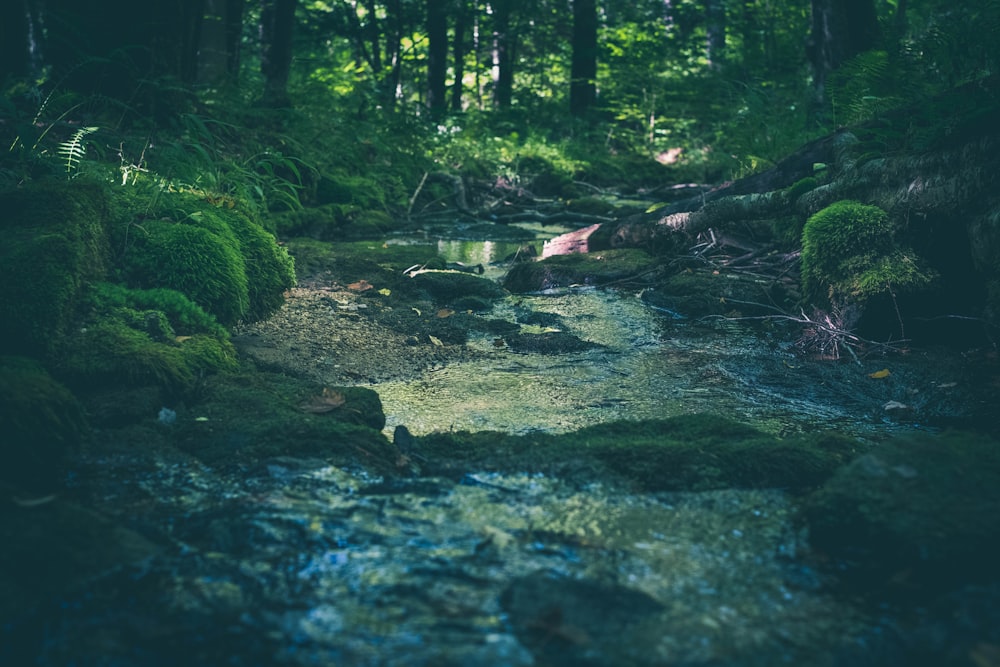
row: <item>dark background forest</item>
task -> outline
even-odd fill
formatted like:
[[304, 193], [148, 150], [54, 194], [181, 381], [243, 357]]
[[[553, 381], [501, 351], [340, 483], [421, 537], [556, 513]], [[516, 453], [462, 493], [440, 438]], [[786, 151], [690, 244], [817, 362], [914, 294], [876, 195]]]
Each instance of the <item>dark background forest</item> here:
[[[815, 0], [811, 3], [714, 0], [475, 2], [456, 0], [331, 1], [327, 2], [216, 0], [82, 2], [21, 0], [4, 4], [0, 18], [0, 81], [5, 81], [2, 129], [10, 138], [2, 178], [12, 184], [30, 176], [32, 160], [51, 152], [81, 127], [95, 128], [84, 142], [103, 157], [119, 152], [121, 169], [128, 162], [170, 178], [186, 178], [185, 170], [217, 171], [227, 161], [240, 162], [263, 151], [320, 172], [366, 173], [389, 205], [401, 206], [429, 159], [448, 169], [518, 170], [518, 158], [540, 157], [580, 180], [609, 184], [637, 178], [653, 183], [726, 180], [765, 169], [809, 138], [907, 106], [994, 74], [999, 48], [992, 36], [1000, 25], [998, 2]], [[400, 156], [374, 170], [375, 154]], [[290, 179], [288, 195], [298, 194], [302, 174]], [[648, 163], [637, 171], [629, 158]], [[658, 171], [653, 159], [672, 168]]]

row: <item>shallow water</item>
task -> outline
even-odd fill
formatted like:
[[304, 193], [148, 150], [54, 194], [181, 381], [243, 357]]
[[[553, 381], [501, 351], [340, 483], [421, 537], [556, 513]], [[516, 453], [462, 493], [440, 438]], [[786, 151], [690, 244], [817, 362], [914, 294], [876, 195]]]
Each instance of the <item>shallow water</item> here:
[[[70, 489], [80, 500], [161, 543], [162, 555], [140, 566], [109, 572], [0, 631], [0, 658], [30, 654], [38, 665], [544, 665], [793, 665], [816, 667], [853, 664], [845, 658], [865, 642], [875, 622], [849, 598], [839, 596], [810, 562], [795, 498], [778, 490], [723, 490], [699, 493], [637, 494], [599, 482], [582, 488], [549, 476], [472, 472], [458, 481], [424, 477], [391, 480], [330, 466], [321, 460], [278, 458], [250, 467], [239, 462], [211, 469], [188, 457], [121, 448], [119, 454], [85, 460]], [[480, 358], [431, 370], [416, 380], [375, 384], [388, 417], [387, 431], [403, 423], [415, 434], [449, 429], [562, 432], [601, 422], [703, 412], [722, 414], [776, 433], [835, 429], [867, 438], [914, 426], [887, 419], [882, 405], [892, 399], [953, 408], [954, 378], [918, 359], [867, 360], [861, 365], [804, 360], [790, 351], [787, 332], [761, 333], [734, 323], [681, 320], [648, 308], [637, 294], [576, 289], [551, 294], [509, 297], [490, 314], [513, 321], [541, 319], [600, 347], [573, 354], [523, 354], [495, 346], [492, 336], [471, 339]], [[499, 244], [441, 241], [448, 260], [488, 264], [512, 250]], [[894, 374], [882, 381], [868, 375], [889, 362]]]

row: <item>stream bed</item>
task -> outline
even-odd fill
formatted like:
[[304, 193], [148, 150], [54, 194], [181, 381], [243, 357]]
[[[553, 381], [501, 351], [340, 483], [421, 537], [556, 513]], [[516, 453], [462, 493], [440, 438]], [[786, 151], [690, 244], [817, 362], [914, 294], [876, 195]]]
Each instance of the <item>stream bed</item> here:
[[[0, 664], [53, 666], [294, 665], [703, 666], [827, 666], [909, 664], [907, 639], [893, 631], [895, 615], [844, 592], [811, 554], [797, 496], [781, 489], [722, 489], [702, 492], [638, 493], [609, 482], [575, 483], [545, 474], [472, 471], [458, 479], [429, 476], [383, 477], [359, 468], [334, 467], [320, 458], [277, 456], [263, 462], [209, 465], [175, 450], [122, 443], [81, 460], [68, 481], [72, 498], [117, 520], [149, 542], [151, 555], [137, 564], [106, 571], [0, 629]], [[805, 359], [793, 351], [785, 332], [750, 329], [739, 323], [685, 320], [646, 306], [640, 294], [571, 287], [554, 293], [505, 297], [490, 314], [538, 332], [561, 330], [593, 345], [560, 355], [512, 351], [487, 334], [470, 334], [467, 358], [425, 369], [415, 377], [375, 382], [391, 432], [404, 425], [416, 436], [436, 431], [570, 432], [597, 423], [701, 413], [720, 414], [778, 435], [836, 430], [871, 444], [898, 432], [934, 430], [936, 421], [975, 412], [961, 362], [921, 350], [906, 357], [835, 363]], [[488, 264], [510, 248], [460, 245], [438, 249], [451, 261]], [[911, 407], [902, 419], [885, 408], [891, 400]]]

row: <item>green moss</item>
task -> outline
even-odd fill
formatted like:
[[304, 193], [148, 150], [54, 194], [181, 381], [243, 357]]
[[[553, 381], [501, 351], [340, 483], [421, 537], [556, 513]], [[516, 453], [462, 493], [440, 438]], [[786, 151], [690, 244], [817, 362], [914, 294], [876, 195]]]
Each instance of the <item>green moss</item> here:
[[0, 361], [0, 470], [0, 486], [9, 486], [29, 492], [51, 491], [59, 481], [65, 456], [78, 446], [86, 428], [83, 412], [75, 398], [65, 387], [53, 380], [41, 366], [30, 360], [19, 357], [1, 356]]
[[121, 262], [123, 279], [135, 288], [168, 288], [180, 291], [213, 315], [226, 326], [238, 321], [262, 319], [281, 306], [284, 291], [295, 284], [294, 264], [285, 250], [277, 245], [273, 236], [238, 207], [212, 203], [190, 193], [157, 193], [150, 199], [120, 197], [119, 201], [127, 210], [125, 223], [116, 229], [118, 244], [126, 249]]
[[81, 181], [72, 183], [58, 182], [41, 182], [0, 195], [0, 227], [5, 241], [0, 246], [0, 281], [5, 286], [0, 292], [0, 337], [5, 343], [7, 352], [40, 355], [51, 355], [73, 320], [81, 291], [86, 282], [103, 276], [107, 268], [109, 253], [104, 225], [108, 216], [108, 203], [103, 186]]
[[164, 288], [145, 290], [130, 289], [122, 285], [107, 283], [95, 283], [87, 294], [88, 304], [95, 312], [106, 312], [116, 308], [127, 308], [136, 311], [158, 311], [164, 316], [173, 332], [179, 335], [192, 335], [196, 333], [207, 333], [220, 338], [228, 337], [228, 331], [219, 324], [216, 319], [199, 306], [178, 291]]
[[413, 276], [411, 280], [413, 289], [426, 293], [430, 300], [439, 304], [452, 304], [466, 297], [476, 297], [481, 299], [494, 300], [504, 297], [505, 292], [501, 286], [492, 280], [469, 274], [455, 271], [426, 271]]
[[124, 277], [130, 286], [138, 288], [166, 287], [182, 292], [226, 325], [235, 324], [249, 309], [249, 296], [245, 261], [239, 252], [233, 239], [222, 237], [197, 225], [158, 220], [144, 222], [141, 230], [134, 231], [136, 242], [123, 259]]
[[997, 538], [1000, 533], [1000, 443], [982, 435], [952, 432], [937, 435], [921, 434], [886, 441], [839, 471], [810, 500], [807, 510], [812, 541], [818, 548], [837, 556], [849, 558], [865, 574], [887, 577], [908, 570], [908, 583], [940, 583], [957, 576], [979, 575], [994, 572]]
[[153, 384], [175, 391], [189, 390], [199, 378], [206, 374], [236, 367], [236, 352], [228, 340], [205, 334], [198, 334], [178, 340], [157, 340], [148, 329], [150, 318], [142, 313], [126, 308], [112, 310], [102, 315], [67, 342], [59, 372], [72, 384], [92, 389], [104, 386], [136, 386]]
[[819, 180], [811, 176], [799, 180], [787, 188], [786, 192], [788, 201], [794, 203], [804, 194], [813, 190], [819, 185]]
[[283, 455], [321, 457], [337, 465], [361, 464], [373, 471], [387, 473], [397, 472], [396, 464], [399, 453], [380, 432], [386, 420], [378, 395], [372, 390], [362, 387], [327, 387], [327, 396], [336, 396], [343, 402], [326, 412], [312, 412], [305, 407], [324, 395], [323, 388], [310, 382], [286, 376], [259, 372], [217, 375], [206, 380], [201, 394], [202, 400], [189, 414], [179, 415], [174, 434], [176, 442], [183, 449], [209, 463], [231, 462], [237, 458], [242, 462]]
[[641, 491], [702, 490], [733, 487], [754, 488], [809, 488], [819, 484], [854, 455], [857, 445], [853, 440], [832, 434], [781, 439], [736, 422], [711, 415], [687, 415], [664, 420], [608, 423], [565, 434], [517, 436], [494, 433], [438, 433], [420, 438], [420, 452], [446, 469], [487, 468], [502, 470], [538, 471], [566, 475], [584, 482], [616, 476]]
[[802, 234], [802, 286], [806, 300], [823, 308], [838, 300], [862, 303], [876, 296], [918, 291], [931, 285], [934, 275], [920, 267], [921, 262], [914, 252], [895, 246], [889, 217], [882, 209], [852, 201], [840, 201], [816, 213], [807, 221]]

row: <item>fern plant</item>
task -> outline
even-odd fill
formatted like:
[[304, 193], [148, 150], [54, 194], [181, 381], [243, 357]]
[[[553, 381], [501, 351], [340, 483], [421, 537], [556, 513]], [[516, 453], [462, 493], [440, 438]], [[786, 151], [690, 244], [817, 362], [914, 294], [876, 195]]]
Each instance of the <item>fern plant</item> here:
[[74, 132], [71, 138], [59, 144], [58, 149], [58, 153], [64, 162], [65, 171], [70, 178], [78, 168], [86, 152], [86, 137], [100, 129], [96, 127], [83, 127]]

